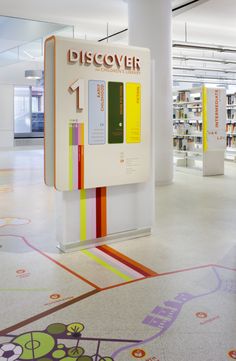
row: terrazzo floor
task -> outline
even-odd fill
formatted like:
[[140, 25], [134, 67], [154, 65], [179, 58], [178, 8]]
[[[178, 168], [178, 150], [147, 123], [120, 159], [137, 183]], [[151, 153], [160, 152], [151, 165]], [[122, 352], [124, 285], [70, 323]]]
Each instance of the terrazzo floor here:
[[[53, 360], [70, 361], [133, 361], [139, 359], [145, 361], [224, 361], [236, 359], [236, 163], [225, 163], [225, 176], [203, 178], [200, 172], [179, 170], [175, 172], [175, 181], [173, 185], [156, 189], [156, 223], [151, 236], [118, 243], [89, 251], [99, 257], [109, 258], [110, 268], [105, 268], [85, 251], [63, 254], [56, 248], [55, 221], [55, 193], [43, 184], [43, 150], [38, 148], [20, 148], [0, 152], [0, 268], [1, 272], [0, 295], [0, 361], [30, 360], [47, 361]], [[124, 272], [117, 272], [118, 263], [125, 259]]]

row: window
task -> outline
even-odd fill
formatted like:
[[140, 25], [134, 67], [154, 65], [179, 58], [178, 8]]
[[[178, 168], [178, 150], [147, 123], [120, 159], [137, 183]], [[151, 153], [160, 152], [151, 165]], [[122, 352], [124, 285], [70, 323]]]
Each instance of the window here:
[[31, 131], [31, 126], [30, 97], [30, 88], [28, 87], [16, 87], [14, 90], [14, 117], [15, 133], [30, 133]]
[[44, 130], [44, 105], [43, 88], [39, 87], [32, 87], [32, 98], [31, 96], [32, 102], [32, 132], [43, 132]]
[[26, 137], [42, 137], [44, 129], [44, 90], [42, 86], [37, 87], [33, 87], [15, 87], [14, 92], [14, 126], [15, 138]]

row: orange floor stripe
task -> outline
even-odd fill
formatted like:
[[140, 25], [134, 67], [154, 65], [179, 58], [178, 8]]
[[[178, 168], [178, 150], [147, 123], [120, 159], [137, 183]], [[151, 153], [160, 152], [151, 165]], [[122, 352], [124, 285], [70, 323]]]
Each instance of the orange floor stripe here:
[[158, 275], [156, 272], [137, 262], [130, 258], [119, 252], [113, 248], [109, 247], [111, 246], [103, 245], [105, 246], [96, 247], [99, 249], [109, 254], [118, 260], [122, 262], [131, 268], [142, 274], [147, 277], [152, 277]]

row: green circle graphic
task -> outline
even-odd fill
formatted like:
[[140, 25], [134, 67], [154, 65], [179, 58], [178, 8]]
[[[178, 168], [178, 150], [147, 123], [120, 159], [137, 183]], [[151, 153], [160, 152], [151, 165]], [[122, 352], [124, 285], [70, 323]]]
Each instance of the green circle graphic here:
[[84, 349], [81, 347], [73, 347], [68, 350], [68, 355], [71, 357], [79, 357], [83, 355], [84, 353]]
[[67, 330], [72, 333], [79, 333], [83, 331], [84, 329], [84, 325], [80, 323], [71, 323], [73, 324], [69, 324], [67, 327]]
[[58, 350], [54, 351], [52, 355], [54, 357], [52, 358], [59, 359], [60, 359], [64, 357], [65, 355], [66, 357], [66, 352], [63, 350]]
[[93, 361], [92, 357], [88, 356], [87, 357], [86, 355], [81, 357], [77, 360], [80, 361]]
[[13, 340], [14, 343], [19, 345], [23, 348], [23, 352], [21, 356], [21, 360], [31, 360], [35, 358], [40, 358], [47, 355], [54, 347], [55, 346], [55, 342], [52, 336], [42, 332], [31, 332], [23, 334], [17, 337]]
[[52, 324], [47, 327], [47, 331], [49, 334], [56, 335], [61, 334], [66, 331], [66, 326], [64, 324], [58, 323], [54, 323], [56, 324]]
[[40, 347], [40, 342], [35, 340], [31, 341], [30, 341], [25, 344], [25, 348], [28, 350], [35, 350]]

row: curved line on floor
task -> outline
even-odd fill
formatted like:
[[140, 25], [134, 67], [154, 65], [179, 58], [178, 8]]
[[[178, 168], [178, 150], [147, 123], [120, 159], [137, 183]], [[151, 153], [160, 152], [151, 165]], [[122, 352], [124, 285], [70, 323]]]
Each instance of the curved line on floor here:
[[76, 272], [59, 262], [47, 254], [28, 242], [26, 238], [22, 236], [10, 234], [6, 234], [8, 235], [0, 235], [0, 237], [13, 237], [20, 238], [27, 246], [41, 255], [48, 259], [67, 272], [78, 278], [88, 284], [92, 287], [97, 290], [101, 290], [101, 288], [92, 282], [88, 280]]
[[147, 339], [140, 342], [129, 345], [124, 346], [116, 350], [111, 356], [111, 358], [115, 360], [116, 356], [122, 352], [134, 347], [138, 347], [142, 345], [144, 345], [158, 338], [168, 330], [173, 324], [176, 320], [184, 305], [194, 299], [207, 296], [216, 292], [220, 290], [222, 282], [218, 273], [213, 267], [212, 269], [215, 274], [217, 281], [217, 285], [214, 290], [194, 296], [189, 300], [186, 301], [181, 308], [167, 328], [164, 328], [160, 331]]

